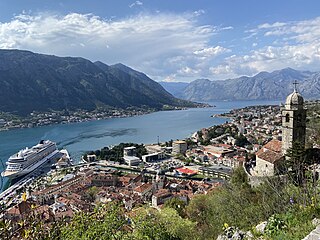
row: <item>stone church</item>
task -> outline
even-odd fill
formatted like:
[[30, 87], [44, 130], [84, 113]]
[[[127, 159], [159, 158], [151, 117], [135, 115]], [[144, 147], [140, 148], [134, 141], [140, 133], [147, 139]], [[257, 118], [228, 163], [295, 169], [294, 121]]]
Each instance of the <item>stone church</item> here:
[[299, 94], [296, 88], [296, 81], [294, 84], [294, 91], [286, 99], [285, 105], [282, 109], [282, 141], [276, 140], [272, 140], [262, 147], [256, 154], [256, 165], [254, 168], [254, 172], [256, 176], [272, 176], [278, 173], [281, 169], [282, 164], [285, 159], [285, 155], [288, 149], [292, 147], [293, 142], [298, 142], [305, 146], [306, 126], [306, 110], [304, 107], [304, 101], [303, 97]]

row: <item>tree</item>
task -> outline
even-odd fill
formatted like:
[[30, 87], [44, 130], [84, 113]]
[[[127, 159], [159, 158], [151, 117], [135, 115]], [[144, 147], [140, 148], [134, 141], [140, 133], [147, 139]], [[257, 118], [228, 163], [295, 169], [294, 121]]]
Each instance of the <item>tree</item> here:
[[250, 188], [249, 182], [248, 180], [248, 176], [242, 166], [235, 168], [231, 178], [231, 182], [235, 187], [240, 188]]
[[69, 224], [61, 226], [61, 234], [58, 239], [66, 239], [70, 240], [85, 239], [122, 239], [128, 234], [123, 228], [129, 224], [122, 209], [120, 206], [114, 203], [110, 203], [108, 204], [99, 206], [95, 209], [93, 213], [87, 213], [81, 212], [76, 215]]
[[163, 208], [160, 212], [150, 208], [145, 209], [141, 209], [132, 220], [133, 225], [132, 239], [152, 239], [167, 240], [191, 239], [196, 237], [195, 223], [187, 219], [182, 218], [174, 209], [168, 208]]
[[235, 145], [240, 147], [244, 147], [246, 145], [250, 144], [250, 143], [247, 139], [243, 134], [238, 135], [240, 136], [236, 136]]
[[90, 202], [94, 202], [96, 198], [96, 196], [99, 191], [99, 190], [96, 186], [92, 186], [94, 187], [89, 188], [86, 192], [84, 196], [85, 200], [86, 200]]
[[176, 197], [172, 198], [164, 203], [164, 207], [175, 209], [180, 216], [184, 216], [185, 215], [184, 211], [186, 206], [186, 202], [185, 202], [182, 200]]
[[297, 142], [293, 142], [292, 148], [288, 149], [285, 155], [286, 159], [285, 162], [286, 168], [291, 180], [292, 180], [294, 184], [298, 185], [302, 185], [304, 181], [305, 177], [305, 172], [308, 161], [307, 161], [305, 149], [303, 145], [301, 143]]

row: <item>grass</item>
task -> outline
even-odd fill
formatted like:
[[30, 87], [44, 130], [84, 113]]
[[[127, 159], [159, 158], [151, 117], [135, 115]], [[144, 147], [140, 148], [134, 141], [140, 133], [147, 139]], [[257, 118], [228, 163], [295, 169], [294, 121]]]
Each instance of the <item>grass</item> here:
[[[304, 207], [300, 205], [300, 206], [295, 205], [288, 211], [284, 213], [278, 214], [272, 219], [276, 219], [271, 225], [269, 217], [269, 222], [263, 235], [255, 233], [255, 237], [259, 237], [263, 236], [265, 239], [280, 240], [288, 239], [293, 240], [298, 240], [302, 239], [308, 235], [312, 231], [317, 227], [312, 224], [312, 219], [320, 217], [320, 206], [316, 207], [310, 206]], [[279, 222], [283, 223], [282, 227], [278, 224]]]
[[207, 178], [208, 177], [202, 174], [197, 174], [193, 176], [192, 175], [191, 179], [200, 178], [205, 179], [203, 178]]

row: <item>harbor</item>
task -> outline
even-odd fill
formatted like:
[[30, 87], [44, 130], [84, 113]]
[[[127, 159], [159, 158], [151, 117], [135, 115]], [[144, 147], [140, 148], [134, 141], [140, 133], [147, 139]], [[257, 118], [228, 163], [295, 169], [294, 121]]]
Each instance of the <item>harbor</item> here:
[[16, 202], [14, 201], [18, 201], [20, 200], [16, 198], [16, 195], [22, 194], [28, 186], [31, 183], [36, 179], [47, 174], [57, 162], [57, 161], [63, 157], [66, 158], [70, 159], [69, 153], [64, 149], [60, 151], [56, 150], [54, 151], [44, 158], [41, 165], [39, 166], [33, 171], [29, 173], [24, 176], [11, 180], [11, 183], [9, 187], [1, 193], [0, 194], [0, 205], [4, 205], [7, 207]]

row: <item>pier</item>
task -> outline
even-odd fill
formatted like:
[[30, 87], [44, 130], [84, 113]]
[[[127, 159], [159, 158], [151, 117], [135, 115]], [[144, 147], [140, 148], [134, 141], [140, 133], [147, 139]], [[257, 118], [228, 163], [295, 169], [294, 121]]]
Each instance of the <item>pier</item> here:
[[13, 196], [16, 191], [21, 189], [36, 178], [40, 175], [39, 171], [41, 171], [43, 166], [46, 163], [51, 160], [59, 154], [60, 154], [60, 151], [56, 150], [50, 154], [46, 157], [46, 161], [44, 161], [42, 165], [41, 165], [35, 170], [26, 175], [21, 179], [17, 182], [1, 193], [0, 194], [0, 203], [4, 203], [9, 197]]

